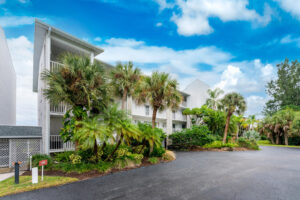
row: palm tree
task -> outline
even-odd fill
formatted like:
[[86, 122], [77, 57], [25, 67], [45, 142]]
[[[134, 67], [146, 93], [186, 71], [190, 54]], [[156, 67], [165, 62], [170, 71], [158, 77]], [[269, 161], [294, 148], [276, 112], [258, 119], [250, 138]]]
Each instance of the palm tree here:
[[256, 120], [256, 116], [254, 115], [249, 115], [248, 119], [246, 120], [247, 122], [250, 126], [250, 130], [254, 130], [254, 124], [258, 122], [258, 120]]
[[153, 72], [149, 78], [148, 76], [144, 77], [142, 82], [138, 90], [137, 95], [137, 99], [136, 99], [138, 104], [149, 102], [153, 109], [152, 116], [152, 128], [155, 128], [155, 123], [156, 119], [157, 111], [162, 111], [166, 109], [166, 108], [177, 109], [182, 101], [182, 97], [180, 93], [177, 89], [178, 85], [177, 81], [175, 79], [171, 79], [167, 73]]
[[140, 79], [141, 75], [140, 69], [138, 68], [134, 68], [132, 62], [128, 62], [128, 64], [124, 64], [118, 63], [116, 67], [111, 73], [112, 86], [113, 86], [116, 96], [120, 96], [122, 99], [122, 110], [125, 110], [125, 105], [127, 97], [132, 95]]
[[156, 128], [152, 128], [151, 125], [147, 124], [145, 124], [139, 123], [138, 126], [141, 132], [142, 133], [140, 137], [140, 141], [143, 145], [139, 153], [141, 153], [147, 144], [149, 145], [149, 157], [153, 151], [155, 145], [157, 147], [161, 145], [161, 137], [162, 133], [161, 129]]
[[96, 116], [96, 117], [82, 121], [77, 121], [76, 124], [80, 126], [79, 127], [75, 132], [74, 137], [76, 141], [78, 141], [80, 147], [85, 150], [88, 149], [93, 149], [94, 154], [96, 157], [96, 162], [98, 162], [99, 158], [98, 150], [98, 146], [101, 141], [104, 146], [104, 143], [108, 141], [108, 139], [112, 137], [112, 133], [110, 132], [105, 124], [99, 120], [99, 116]]
[[230, 119], [233, 113], [237, 113], [239, 115], [243, 113], [246, 109], [246, 103], [243, 96], [237, 93], [233, 92], [228, 94], [221, 100], [222, 106], [226, 112], [227, 113], [225, 129], [224, 132], [223, 143], [226, 143], [227, 134], [230, 121]]
[[46, 81], [49, 86], [43, 91], [45, 96], [52, 104], [56, 105], [62, 102], [66, 103], [71, 106], [71, 109], [75, 107], [80, 107], [87, 111], [93, 110], [91, 108], [103, 109], [106, 105], [109, 99], [109, 97], [107, 85], [107, 81], [104, 75], [103, 67], [97, 64], [91, 64], [90, 58], [83, 56], [79, 56], [71, 54], [65, 54], [62, 58], [63, 66], [57, 70], [51, 70], [53, 71], [45, 70], [42, 74], [42, 79]]
[[219, 99], [220, 95], [221, 95], [225, 92], [219, 88], [217, 88], [213, 90], [209, 89], [208, 88], [207, 92], [209, 96], [209, 97], [206, 101], [206, 105], [210, 108], [214, 109], [214, 110], [218, 109], [221, 104], [220, 100]]

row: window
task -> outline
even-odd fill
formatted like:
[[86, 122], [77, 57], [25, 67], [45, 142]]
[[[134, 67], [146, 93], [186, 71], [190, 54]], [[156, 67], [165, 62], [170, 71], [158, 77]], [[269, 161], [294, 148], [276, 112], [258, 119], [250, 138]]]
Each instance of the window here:
[[166, 128], [166, 123], [163, 123], [163, 128]]
[[173, 114], [173, 118], [174, 120], [176, 116], [176, 112], [174, 110], [172, 114]]
[[174, 124], [172, 124], [173, 132], [175, 132], [175, 129], [176, 125]]
[[145, 107], [145, 115], [147, 115], [148, 116], [150, 112], [150, 108], [147, 104]]
[[186, 128], [186, 124], [182, 124], [182, 129], [185, 129]]

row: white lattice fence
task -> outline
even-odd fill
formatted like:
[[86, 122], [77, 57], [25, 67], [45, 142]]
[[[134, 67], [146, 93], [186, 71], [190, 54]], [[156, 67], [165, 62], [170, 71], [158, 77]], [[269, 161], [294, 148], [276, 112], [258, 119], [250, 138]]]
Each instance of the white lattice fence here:
[[8, 167], [9, 165], [9, 140], [7, 139], [0, 139], [0, 167]]
[[29, 138], [31, 139], [10, 139], [9, 142], [9, 166], [12, 167], [12, 162], [20, 161], [22, 162], [21, 167], [26, 167], [28, 162], [31, 155], [33, 155], [41, 153], [41, 140], [39, 139], [33, 139]]

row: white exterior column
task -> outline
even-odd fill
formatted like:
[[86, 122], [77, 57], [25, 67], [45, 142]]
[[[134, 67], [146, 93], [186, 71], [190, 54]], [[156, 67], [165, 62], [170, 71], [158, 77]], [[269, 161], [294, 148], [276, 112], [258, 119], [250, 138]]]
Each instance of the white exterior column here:
[[[42, 124], [43, 146], [43, 153], [45, 154], [49, 154], [50, 144], [50, 105], [49, 101], [45, 98], [43, 94], [40, 95], [42, 95], [41, 100], [42, 98], [42, 108], [44, 111], [42, 114], [42, 119], [43, 117]], [[50, 70], [51, 47], [51, 30], [49, 29], [47, 34], [46, 36], [44, 50], [44, 59], [44, 67], [41, 67], [41, 72], [45, 70], [45, 69]], [[42, 81], [43, 82], [40, 93], [41, 92], [42, 94], [44, 92], [42, 90], [48, 87], [48, 86], [46, 82]]]
[[167, 131], [166, 130], [167, 135], [173, 134], [172, 133], [172, 110], [168, 108], [166, 111], [166, 129]]
[[94, 52], [91, 52], [90, 59], [92, 64], [94, 64]]

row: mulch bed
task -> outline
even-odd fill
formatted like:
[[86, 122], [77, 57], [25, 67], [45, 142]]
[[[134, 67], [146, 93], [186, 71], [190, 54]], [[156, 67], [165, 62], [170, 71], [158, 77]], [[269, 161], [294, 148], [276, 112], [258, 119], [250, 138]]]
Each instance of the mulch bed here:
[[[116, 172], [127, 171], [129, 170], [152, 165], [156, 165], [154, 164], [152, 164], [145, 159], [144, 158], [141, 165], [133, 167], [120, 169], [111, 169], [110, 171], [106, 172], [100, 172], [96, 170], [80, 173], [74, 172], [65, 172], [57, 170], [44, 170], [44, 175], [47, 176], [57, 176], [70, 177], [77, 178], [80, 180], [85, 180], [90, 178], [103, 176], [115, 173]], [[31, 171], [26, 171], [26, 172], [21, 175], [25, 176], [31, 176]], [[157, 163], [156, 164], [162, 163], [167, 161], [161, 161]], [[40, 175], [40, 172], [39, 173]]]

